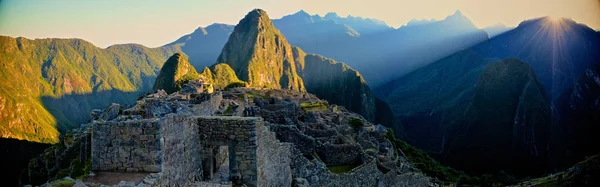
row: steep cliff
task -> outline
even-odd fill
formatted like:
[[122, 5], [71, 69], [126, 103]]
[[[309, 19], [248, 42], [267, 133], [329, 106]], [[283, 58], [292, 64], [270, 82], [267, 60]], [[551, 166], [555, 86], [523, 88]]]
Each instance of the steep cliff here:
[[221, 54], [217, 60], [218, 63], [225, 63], [231, 66], [240, 79], [247, 82], [249, 86], [267, 88], [281, 88], [299, 91], [305, 91], [304, 85], [301, 78], [297, 75], [295, 62], [292, 53], [292, 48], [282, 34], [273, 25], [265, 11], [259, 9], [255, 9], [247, 14], [237, 25], [223, 49]]
[[362, 114], [366, 119], [373, 120], [375, 119], [375, 100], [367, 84], [361, 75], [357, 71], [352, 69], [345, 64], [317, 55], [305, 55], [304, 62], [304, 68], [302, 71], [301, 77], [304, 79], [307, 91], [316, 95], [332, 103], [338, 104], [346, 107], [350, 110]]
[[[559, 108], [558, 112], [561, 117], [557, 119], [558, 125], [554, 126], [553, 134], [558, 137], [555, 144], [557, 149], [565, 151], [562, 155], [557, 155], [558, 166], [565, 165], [569, 165], [575, 162], [598, 153], [600, 150], [597, 145], [597, 142], [600, 142], [600, 138], [597, 134], [600, 130], [600, 95], [600, 61], [599, 61], [584, 71], [572, 88], [564, 92], [559, 99], [557, 108]], [[561, 161], [567, 163], [560, 163]]]
[[551, 113], [550, 106], [543, 87], [529, 65], [516, 59], [506, 59], [487, 65], [477, 83], [472, 100], [464, 113], [452, 126], [446, 135], [448, 140], [444, 152], [445, 161], [460, 169], [467, 169], [471, 171], [490, 172], [501, 170], [509, 171], [518, 175], [525, 175], [542, 171], [547, 167]]

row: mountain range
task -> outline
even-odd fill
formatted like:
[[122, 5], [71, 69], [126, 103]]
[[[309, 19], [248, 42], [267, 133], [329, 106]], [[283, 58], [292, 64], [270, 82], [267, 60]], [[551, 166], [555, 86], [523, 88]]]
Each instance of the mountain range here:
[[[245, 82], [247, 86], [260, 88], [275, 89], [286, 89], [312, 93], [331, 102], [345, 107], [362, 115], [367, 119], [373, 121], [376, 113], [374, 97], [371, 93], [370, 88], [359, 73], [346, 65], [318, 55], [307, 54], [297, 47], [292, 47], [281, 33], [276, 29], [266, 13], [258, 8], [247, 15], [236, 26], [217, 61], [217, 65], [228, 66], [235, 72], [236, 77]], [[213, 70], [213, 74], [218, 77], [218, 72]]]
[[[489, 38], [486, 32], [478, 28], [464, 15], [459, 11], [440, 21], [433, 20], [422, 23], [416, 23], [412, 22], [397, 29], [392, 28], [380, 20], [350, 16], [343, 18], [334, 13], [329, 13], [324, 16], [311, 15], [302, 10], [296, 13], [272, 20], [274, 25], [286, 38], [291, 45], [300, 47], [308, 53], [319, 54], [347, 64], [363, 74], [364, 78], [372, 87], [376, 87], [399, 77], [411, 71]], [[205, 28], [201, 27], [188, 35], [182, 37], [174, 42], [165, 45], [165, 47], [175, 47], [180, 46], [183, 52], [189, 55], [190, 62], [197, 69], [202, 69], [215, 63], [234, 26], [221, 24], [212, 24]]]
[[177, 92], [188, 81], [201, 78], [211, 83], [217, 90], [232, 86], [243, 86], [261, 89], [283, 89], [312, 94], [361, 115], [367, 120], [392, 128], [396, 136], [427, 152], [442, 162], [458, 169], [481, 174], [503, 170], [520, 177], [560, 170], [600, 151], [595, 144], [599, 140], [594, 134], [598, 129], [600, 109], [600, 33], [569, 19], [539, 18], [524, 21], [515, 28], [508, 28], [500, 25], [479, 29], [460, 10], [442, 20], [413, 20], [396, 30], [379, 20], [349, 16], [344, 18], [332, 12], [322, 16], [309, 14], [303, 11], [272, 20], [264, 10], [254, 9], [235, 25], [214, 24], [198, 29], [162, 47], [150, 48], [135, 44], [121, 44], [102, 49], [80, 39], [29, 39], [0, 36], [0, 133], [1, 137], [56, 144], [60, 133], [88, 121], [92, 109], [105, 107], [114, 102], [126, 105], [133, 104], [142, 93], [153, 90], [164, 90], [169, 93]]
[[[384, 85], [374, 89], [374, 93], [388, 103], [395, 114], [403, 123], [407, 139], [416, 146], [438, 156], [440, 160], [446, 161], [456, 168], [468, 170], [482, 169], [475, 164], [471, 165], [460, 161], [468, 154], [483, 147], [456, 146], [457, 139], [467, 142], [480, 143], [480, 146], [490, 146], [497, 150], [505, 149], [504, 154], [496, 153], [496, 157], [512, 155], [511, 150], [519, 150], [512, 145], [498, 146], [500, 142], [508, 143], [502, 138], [513, 137], [526, 132], [537, 134], [523, 139], [524, 144], [534, 143], [546, 151], [543, 155], [548, 160], [543, 164], [522, 158], [515, 163], [528, 163], [539, 172], [545, 169], [540, 166], [545, 164], [546, 170], [557, 170], [581, 160], [585, 157], [597, 153], [598, 149], [585, 143], [591, 136], [582, 130], [592, 128], [595, 117], [590, 117], [596, 108], [589, 105], [595, 97], [587, 94], [595, 92], [590, 81], [595, 75], [593, 70], [599, 59], [600, 44], [597, 33], [588, 27], [567, 19], [554, 19], [546, 17], [524, 21], [517, 27], [504, 33], [416, 70]], [[496, 95], [511, 89], [514, 84], [492, 84], [501, 90], [479, 93], [486, 67], [505, 58], [514, 58], [527, 64], [540, 84], [534, 89], [543, 89], [543, 93], [534, 93], [537, 97], [525, 97], [521, 94], [514, 94], [510, 97], [501, 97]], [[495, 110], [485, 111], [472, 107], [483, 100], [476, 101], [478, 97], [507, 102], [505, 106], [491, 107], [491, 103], [484, 104]], [[468, 124], [483, 124], [492, 125], [481, 129], [492, 130], [496, 133], [513, 131], [513, 135], [493, 136]], [[514, 165], [498, 160], [498, 163], [505, 163], [492, 168], [517, 171], [524, 164]], [[542, 103], [525, 111], [512, 101]], [[524, 122], [529, 123], [530, 131], [520, 130], [516, 125]], [[578, 98], [587, 101], [585, 105], [571, 103]], [[579, 144], [573, 142], [575, 133], [586, 140], [578, 140]], [[475, 122], [484, 118], [495, 119], [490, 122]], [[581, 95], [573, 96], [574, 90], [582, 90]], [[537, 122], [543, 122], [543, 128], [538, 128]], [[496, 128], [512, 126], [512, 130]], [[506, 109], [510, 115], [499, 112]], [[547, 113], [531, 115], [537, 111]], [[586, 85], [585, 90], [579, 85]], [[536, 139], [538, 135], [544, 140]], [[500, 82], [509, 80], [496, 80]], [[534, 160], [546, 160], [540, 158]]]
[[135, 44], [128, 44], [114, 45], [104, 49], [99, 48], [88, 42], [80, 39], [39, 39], [33, 40], [0, 36], [0, 48], [2, 52], [0, 74], [0, 125], [0, 135], [4, 138], [22, 139], [37, 142], [54, 143], [58, 141], [59, 131], [64, 131], [78, 126], [89, 119], [89, 114], [92, 109], [105, 107], [112, 102], [117, 102], [125, 104], [134, 102], [141, 90], [151, 90], [155, 78], [158, 71], [168, 56], [179, 49], [169, 47], [157, 48], [149, 48]]

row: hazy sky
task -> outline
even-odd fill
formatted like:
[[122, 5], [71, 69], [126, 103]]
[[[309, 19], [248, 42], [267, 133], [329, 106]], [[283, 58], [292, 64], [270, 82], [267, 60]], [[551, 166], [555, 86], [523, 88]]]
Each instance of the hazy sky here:
[[398, 27], [413, 19], [442, 19], [458, 10], [467, 16], [480, 28], [499, 23], [514, 27], [523, 20], [547, 15], [571, 18], [578, 22], [586, 24], [596, 30], [600, 29], [600, 0], [209, 0], [173, 0], [169, 1], [139, 0], [97, 0], [92, 1], [68, 0], [0, 0], [0, 35], [19, 36], [30, 38], [81, 38], [89, 41], [100, 47], [121, 43], [137, 43], [152, 47], [161, 46], [195, 30], [199, 26], [206, 26], [214, 22], [235, 24], [248, 12], [254, 8], [263, 8], [271, 18], [279, 18], [303, 9], [309, 13], [323, 15], [329, 12], [336, 12], [341, 16], [349, 15], [374, 18], [382, 20], [394, 27]]

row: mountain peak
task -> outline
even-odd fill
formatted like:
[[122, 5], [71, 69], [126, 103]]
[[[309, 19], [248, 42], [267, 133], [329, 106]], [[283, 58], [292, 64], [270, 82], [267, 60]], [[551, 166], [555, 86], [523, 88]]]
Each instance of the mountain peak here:
[[310, 14], [309, 14], [305, 11], [303, 10], [301, 10], [292, 15], [303, 16], [308, 16], [309, 18]]
[[251, 11], [237, 24], [239, 25], [235, 27], [234, 32], [240, 29], [247, 30], [255, 28], [258, 29], [269, 27], [274, 27], [270, 19], [265, 11], [261, 9], [255, 9]]
[[462, 12], [460, 10], [456, 10], [456, 12], [452, 15], [455, 16], [464, 16]]
[[334, 12], [330, 12], [328, 13], [323, 17], [327, 19], [340, 18], [338, 14]]
[[[198, 27], [193, 33], [194, 35], [199, 34], [203, 35], [207, 35], [208, 33], [204, 27]], [[176, 54], [178, 54], [177, 52]]]
[[225, 63], [231, 66], [236, 74], [242, 81], [246, 81], [250, 87], [274, 88], [276, 89], [283, 88], [301, 91], [305, 91], [302, 79], [296, 74], [294, 58], [292, 55], [292, 48], [283, 35], [274, 26], [264, 10], [255, 9], [243, 18], [234, 29], [217, 60], [218, 63]]
[[477, 28], [468, 17], [463, 14], [460, 10], [457, 10], [453, 15], [447, 16], [444, 20], [440, 21], [443, 22], [449, 26], [454, 27], [460, 27], [474, 29], [472, 28]]
[[247, 15], [259, 17], [263, 16], [267, 16], [267, 15], [266, 11], [256, 8], [258, 9], [255, 9], [249, 12]]
[[200, 77], [195, 68], [189, 63], [187, 58], [180, 53], [175, 53], [166, 61], [160, 71], [155, 83], [153, 87], [154, 90], [158, 90], [163, 89], [168, 93], [172, 93], [178, 91], [184, 83], [190, 80], [196, 79], [200, 78]]

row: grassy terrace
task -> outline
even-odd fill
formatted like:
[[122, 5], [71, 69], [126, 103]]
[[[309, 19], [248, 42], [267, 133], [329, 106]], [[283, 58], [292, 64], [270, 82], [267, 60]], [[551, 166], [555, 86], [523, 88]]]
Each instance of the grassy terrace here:
[[248, 91], [247, 93], [246, 91], [247, 97], [248, 99], [252, 99], [256, 97], [264, 99], [266, 99], [271, 98], [265, 95], [262, 95], [258, 93], [253, 93], [255, 92]]
[[361, 164], [349, 164], [345, 165], [328, 165], [327, 168], [333, 173], [339, 174], [351, 172], [350, 171], [353, 169], [359, 166]]
[[303, 102], [299, 104], [304, 111], [323, 111], [328, 110], [327, 104], [326, 106], [325, 104], [318, 102]]

